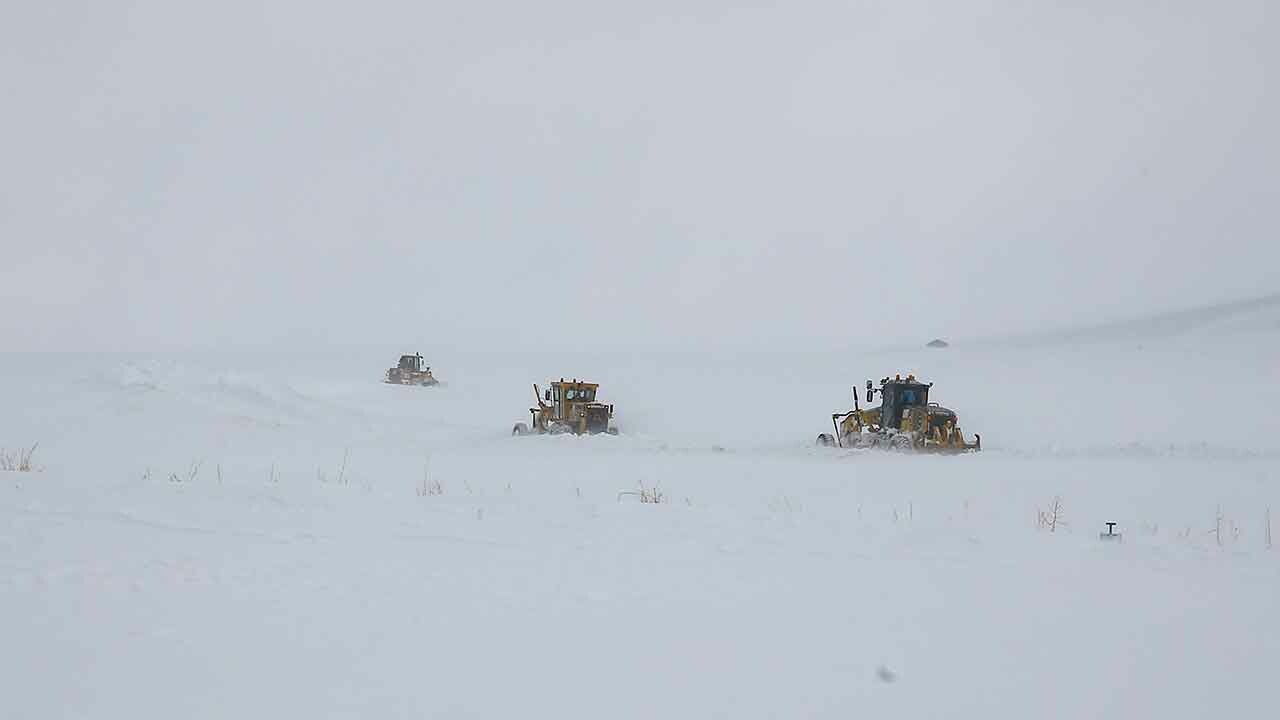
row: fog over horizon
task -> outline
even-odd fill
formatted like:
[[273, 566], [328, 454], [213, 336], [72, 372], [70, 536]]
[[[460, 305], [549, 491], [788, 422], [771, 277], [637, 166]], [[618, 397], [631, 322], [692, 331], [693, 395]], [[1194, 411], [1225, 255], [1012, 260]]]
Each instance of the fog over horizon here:
[[57, 0], [8, 8], [0, 32], [0, 84], [7, 90], [0, 126], [0, 350], [299, 349], [378, 343], [412, 349], [682, 349], [871, 346], [1089, 324], [1274, 294], [1280, 291], [1280, 136], [1276, 78], [1280, 14], [1264, 0], [1058, 3], [936, 2], [681, 3], [608, 4], [571, 0], [463, 3], [193, 2]]

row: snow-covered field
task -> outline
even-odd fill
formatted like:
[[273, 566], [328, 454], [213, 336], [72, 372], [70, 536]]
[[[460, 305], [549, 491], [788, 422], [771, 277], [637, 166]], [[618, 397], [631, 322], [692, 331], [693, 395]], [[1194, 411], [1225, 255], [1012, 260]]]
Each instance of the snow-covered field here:
[[[1138, 718], [1272, 717], [1280, 713], [1280, 547], [1268, 548], [1267, 517], [1280, 537], [1280, 319], [1271, 305], [1205, 325], [1082, 340], [959, 344], [949, 349], [793, 355], [483, 355], [419, 348], [290, 355], [0, 356], [0, 447], [37, 443], [38, 473], [0, 472], [0, 716], [6, 718], [757, 718], [839, 717]], [[962, 457], [907, 457], [815, 449], [811, 442], [864, 379], [908, 370], [935, 382], [934, 399], [958, 411], [965, 431], [982, 433], [986, 452]], [[532, 384], [565, 374], [601, 381], [603, 399], [616, 403], [623, 436], [511, 438], [508, 431], [532, 403]], [[424, 351], [445, 385], [431, 389], [386, 386], [379, 376], [399, 352]], [[1066, 524], [1051, 533], [1036, 521], [1060, 497]], [[1123, 544], [1098, 541], [1105, 521], [1118, 522]], [[633, 494], [641, 486], [662, 492], [664, 504], [641, 504]]]

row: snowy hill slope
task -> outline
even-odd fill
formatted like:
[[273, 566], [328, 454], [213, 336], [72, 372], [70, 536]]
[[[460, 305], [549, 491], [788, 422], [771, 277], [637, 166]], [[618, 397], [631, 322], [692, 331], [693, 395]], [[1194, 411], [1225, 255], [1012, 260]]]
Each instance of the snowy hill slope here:
[[1140, 342], [1192, 335], [1204, 339], [1240, 333], [1266, 332], [1275, 333], [1280, 332], [1280, 293], [1266, 296], [1098, 324], [1084, 325], [1064, 330], [1058, 329], [1020, 333], [988, 341], [994, 344], [1022, 346], [1034, 346], [1116, 342]]
[[[0, 447], [39, 443], [37, 473], [0, 473], [0, 674], [11, 680], [0, 702], [3, 717], [861, 717], [1199, 717], [1273, 711], [1270, 674], [1280, 650], [1280, 548], [1268, 547], [1268, 515], [1280, 514], [1280, 445], [1273, 409], [1280, 406], [1280, 333], [1264, 322], [1273, 305], [1165, 329], [1162, 321], [1088, 341], [831, 355], [515, 357], [441, 352], [430, 358], [445, 386], [428, 389], [383, 386], [380, 372], [400, 349], [316, 356], [107, 356], [88, 369], [78, 357], [0, 355]], [[988, 449], [972, 457], [934, 458], [818, 450], [810, 443], [850, 401], [850, 386], [894, 372], [918, 372]], [[565, 373], [598, 380], [604, 400], [617, 403], [621, 437], [510, 438], [510, 424], [527, 416], [532, 384]], [[1052, 533], [1036, 524], [1057, 496], [1065, 521]], [[1096, 537], [1104, 522], [1117, 521], [1126, 541], [1104, 545]], [[666, 502], [641, 505], [632, 491], [660, 489]]]

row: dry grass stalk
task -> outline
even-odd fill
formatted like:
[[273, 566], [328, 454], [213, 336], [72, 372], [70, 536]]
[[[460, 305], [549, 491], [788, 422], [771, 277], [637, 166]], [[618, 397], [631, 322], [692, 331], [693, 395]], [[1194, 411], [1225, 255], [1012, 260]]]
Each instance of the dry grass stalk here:
[[1048, 529], [1052, 534], [1060, 526], [1066, 527], [1067, 523], [1065, 519], [1060, 497], [1055, 496], [1049, 510], [1038, 510], [1037, 527], [1041, 529]]
[[417, 491], [418, 496], [440, 496], [444, 494], [442, 483], [438, 480], [434, 480], [429, 477], [428, 469], [424, 467], [422, 482]]
[[656, 486], [651, 488], [644, 485], [643, 481], [638, 482], [639, 489], [635, 491], [622, 491], [618, 493], [619, 502], [623, 496], [633, 496], [639, 498], [640, 502], [646, 504], [662, 504], [667, 502], [667, 498], [663, 492]]
[[169, 482], [178, 483], [191, 482], [195, 480], [198, 476], [202, 463], [201, 461], [193, 461], [186, 474], [182, 476], [175, 472], [171, 472], [168, 478]]
[[28, 449], [21, 449], [12, 452], [5, 450], [0, 450], [0, 470], [18, 472], [33, 472], [39, 469], [33, 462], [33, 456], [39, 445], [38, 442]]
[[345, 470], [346, 470], [349, 453], [349, 448], [344, 450], [344, 454], [337, 478], [337, 484], [341, 485], [350, 484], [345, 478]]

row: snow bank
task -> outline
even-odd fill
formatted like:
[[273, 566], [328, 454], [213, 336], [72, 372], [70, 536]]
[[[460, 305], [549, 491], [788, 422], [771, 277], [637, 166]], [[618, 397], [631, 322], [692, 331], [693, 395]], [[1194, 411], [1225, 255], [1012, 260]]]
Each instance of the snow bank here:
[[[1206, 340], [1193, 336], [1048, 347], [970, 346], [841, 356], [547, 358], [475, 357], [436, 365], [448, 386], [431, 389], [384, 386], [382, 357], [234, 357], [115, 357], [89, 373], [58, 357], [0, 356], [0, 447], [40, 442], [41, 473], [0, 473], [0, 675], [9, 679], [0, 707], [4, 717], [865, 717], [1148, 717], [1265, 716], [1274, 705], [1269, 675], [1280, 650], [1280, 548], [1269, 547], [1268, 519], [1280, 510], [1280, 443], [1275, 434], [1280, 338], [1265, 329]], [[958, 411], [966, 431], [983, 433], [985, 453], [948, 459], [820, 450], [810, 445], [865, 378], [911, 370], [935, 382], [935, 399]], [[563, 373], [600, 381], [603, 399], [617, 404], [622, 437], [509, 438], [532, 400], [531, 384]], [[1036, 521], [1057, 497], [1066, 521], [1051, 533]], [[662, 492], [665, 503], [644, 505], [628, 492], [642, 486]], [[1123, 544], [1096, 540], [1106, 521], [1118, 521]]]

